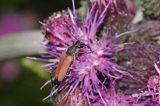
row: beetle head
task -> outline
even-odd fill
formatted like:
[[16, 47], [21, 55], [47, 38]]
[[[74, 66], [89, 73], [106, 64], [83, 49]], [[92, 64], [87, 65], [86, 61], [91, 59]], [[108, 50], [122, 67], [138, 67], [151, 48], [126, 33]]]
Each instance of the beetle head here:
[[84, 48], [82, 47], [87, 46], [85, 44], [79, 41], [76, 41], [75, 45], [79, 48]]

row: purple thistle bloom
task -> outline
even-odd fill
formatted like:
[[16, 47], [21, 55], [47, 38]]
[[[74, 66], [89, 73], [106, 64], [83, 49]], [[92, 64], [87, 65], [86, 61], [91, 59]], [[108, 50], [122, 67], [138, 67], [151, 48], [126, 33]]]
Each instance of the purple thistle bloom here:
[[111, 31], [113, 34], [117, 33], [115, 34], [119, 33], [118, 34], [126, 31], [131, 28], [128, 28], [131, 26], [131, 22], [134, 16], [135, 15], [131, 15], [131, 12], [128, 7], [128, 1], [130, 0], [111, 0], [111, 2], [108, 13], [108, 17], [106, 18], [111, 18], [106, 20], [110, 25], [111, 29]]
[[[47, 38], [47, 42], [44, 42], [44, 45], [48, 51], [42, 58], [35, 58], [35, 59], [47, 62], [49, 62], [45, 67], [50, 71], [48, 72], [54, 73], [56, 67], [59, 62], [61, 54], [64, 52], [77, 41], [79, 41], [87, 45], [83, 48], [79, 49], [76, 53], [75, 58], [69, 69], [65, 79], [59, 85], [55, 85], [52, 89], [50, 95], [43, 100], [50, 98], [57, 92], [65, 92], [64, 98], [71, 95], [76, 92], [77, 89], [80, 89], [82, 97], [86, 99], [89, 105], [98, 104], [105, 105], [109, 104], [107, 97], [107, 88], [104, 84], [110, 79], [114, 79], [116, 80], [121, 78], [124, 76], [132, 76], [128, 72], [122, 71], [119, 65], [116, 64], [114, 54], [124, 49], [120, 46], [126, 45], [126, 43], [122, 44], [117, 44], [118, 39], [122, 36], [131, 32], [127, 32], [114, 36], [110, 36], [110, 32], [109, 28], [104, 29], [102, 34], [103, 36], [99, 41], [97, 38], [97, 33], [100, 27], [106, 18], [108, 9], [112, 2], [111, 0], [103, 0], [103, 3], [98, 0], [94, 1], [90, 0], [90, 4], [87, 12], [86, 17], [80, 17], [74, 6], [74, 0], [73, 1], [73, 10], [68, 9], [68, 11], [61, 14], [53, 14], [46, 22], [42, 23], [44, 31], [45, 37]], [[53, 76], [53, 79], [46, 82], [42, 88], [56, 79]]]
[[[61, 95], [58, 95], [58, 98], [60, 102], [58, 102], [58, 106], [77, 106], [75, 105], [82, 106], [89, 106], [88, 102], [82, 94], [81, 90], [78, 88], [76, 88], [74, 92], [66, 97], [62, 97], [64, 96], [66, 92], [64, 91], [61, 92]], [[54, 104], [57, 105], [57, 103]]]
[[158, 95], [159, 93], [159, 75], [159, 67], [160, 69], [159, 62], [160, 50], [159, 45], [153, 42], [147, 42], [145, 43], [136, 43], [135, 42], [134, 47], [128, 47], [125, 51], [124, 50], [120, 56], [120, 58], [121, 58], [119, 62], [121, 66], [124, 66], [128, 72], [132, 74], [133, 77], [131, 78], [122, 78], [122, 79], [118, 81], [117, 88], [125, 95], [130, 95], [130, 100], [132, 104], [136, 104], [139, 106], [148, 106], [149, 103], [149, 106], [153, 104], [158, 105], [159, 99]]
[[146, 104], [149, 105], [160, 105], [160, 64], [158, 63], [156, 64], [154, 64], [154, 66], [157, 72], [157, 75], [153, 75], [149, 77], [148, 82], [146, 88], [148, 88], [143, 90], [139, 93], [132, 94], [132, 98], [133, 97], [132, 99], [135, 99], [136, 99], [136, 100], [139, 105], [140, 102], [141, 106], [146, 106]]
[[[125, 67], [126, 71], [127, 71], [133, 75], [133, 78], [126, 78], [122, 79], [124, 84], [130, 88], [127, 90], [131, 90], [132, 93], [134, 88], [134, 90], [137, 90], [142, 88], [147, 85], [147, 81], [150, 75], [155, 75], [156, 71], [153, 65], [153, 62], [157, 62], [158, 61], [158, 57], [160, 54], [160, 47], [156, 44], [152, 42], [147, 42], [145, 43], [135, 43], [134, 46], [128, 46], [125, 50], [120, 53], [119, 58], [119, 64], [124, 67]], [[130, 91], [127, 91], [127, 93], [130, 93]], [[132, 84], [134, 85], [131, 85]]]

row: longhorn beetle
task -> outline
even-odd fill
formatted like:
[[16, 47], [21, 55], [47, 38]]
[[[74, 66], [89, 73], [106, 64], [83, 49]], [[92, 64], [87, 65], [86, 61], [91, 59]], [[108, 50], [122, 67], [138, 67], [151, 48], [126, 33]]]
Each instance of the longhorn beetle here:
[[65, 77], [69, 69], [69, 68], [74, 60], [74, 57], [76, 53], [78, 48], [82, 48], [87, 45], [83, 44], [85, 43], [81, 43], [78, 39], [78, 41], [76, 41], [73, 45], [68, 48], [66, 52], [63, 52], [60, 58], [60, 60], [55, 71], [55, 84], [59, 84]]

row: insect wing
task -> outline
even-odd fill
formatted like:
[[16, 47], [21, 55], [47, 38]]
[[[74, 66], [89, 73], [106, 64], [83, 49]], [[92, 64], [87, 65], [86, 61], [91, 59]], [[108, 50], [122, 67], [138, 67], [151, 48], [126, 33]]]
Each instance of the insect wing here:
[[58, 77], [59, 71], [61, 68], [64, 61], [66, 57], [67, 56], [65, 52], [63, 53], [62, 54], [60, 58], [60, 60], [55, 71], [55, 77], [57, 80]]
[[60, 68], [59, 70], [58, 77], [58, 81], [62, 81], [66, 75], [69, 68], [71, 64], [74, 59], [74, 57], [72, 56], [67, 56], [63, 62], [63, 63]]

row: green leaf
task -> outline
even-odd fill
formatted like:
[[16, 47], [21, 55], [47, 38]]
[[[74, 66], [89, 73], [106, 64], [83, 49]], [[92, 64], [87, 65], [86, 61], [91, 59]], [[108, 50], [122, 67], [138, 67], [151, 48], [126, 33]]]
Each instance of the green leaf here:
[[46, 69], [41, 67], [41, 66], [43, 63], [35, 61], [25, 58], [21, 60], [21, 62], [22, 66], [23, 66], [27, 68], [29, 68], [27, 69], [31, 71], [41, 78], [45, 79], [49, 79], [49, 74]]

